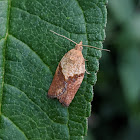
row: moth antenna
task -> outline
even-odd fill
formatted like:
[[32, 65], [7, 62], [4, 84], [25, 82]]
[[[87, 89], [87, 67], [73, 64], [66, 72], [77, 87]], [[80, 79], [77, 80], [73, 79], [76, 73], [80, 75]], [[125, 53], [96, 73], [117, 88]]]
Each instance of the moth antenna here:
[[[51, 30], [50, 31], [57, 35], [67, 39], [68, 40], [72, 42], [77, 45], [78, 44], [74, 41], [70, 39], [65, 36], [59, 34]], [[103, 49], [92, 46], [88, 45], [82, 45], [82, 46], [94, 48], [100, 50], [106, 51], [110, 52], [111, 51], [107, 49]]]
[[50, 31], [57, 35], [67, 39], [68, 40], [74, 43], [74, 44], [78, 44], [76, 42], [70, 39], [65, 36], [59, 34], [51, 30]]
[[82, 46], [94, 48], [100, 50], [106, 51], [110, 52], [111, 51], [107, 49], [103, 49], [92, 46], [88, 45], [82, 45]]

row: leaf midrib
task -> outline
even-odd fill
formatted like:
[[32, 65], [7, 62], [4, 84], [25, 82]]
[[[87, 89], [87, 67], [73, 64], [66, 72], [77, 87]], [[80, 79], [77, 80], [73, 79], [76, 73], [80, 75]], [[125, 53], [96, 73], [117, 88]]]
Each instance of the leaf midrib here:
[[5, 52], [7, 43], [6, 42], [8, 37], [9, 31], [9, 25], [10, 19], [9, 21], [10, 17], [10, 13], [11, 5], [11, 0], [8, 0], [7, 16], [6, 32], [4, 40], [5, 40], [3, 50], [3, 58], [2, 62], [3, 60], [2, 74], [2, 87], [1, 92], [0, 105], [0, 115], [2, 115], [2, 102], [3, 92], [4, 82], [5, 68]]

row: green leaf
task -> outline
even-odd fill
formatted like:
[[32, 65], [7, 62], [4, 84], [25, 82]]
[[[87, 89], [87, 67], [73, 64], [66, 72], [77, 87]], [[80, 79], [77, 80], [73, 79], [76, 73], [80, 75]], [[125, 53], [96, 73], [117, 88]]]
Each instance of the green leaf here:
[[90, 115], [91, 102], [93, 98], [93, 86], [96, 81], [96, 74], [99, 69], [99, 59], [101, 56], [101, 51], [90, 48], [84, 48], [83, 51], [84, 58], [87, 59], [86, 66], [87, 71], [91, 73], [90, 75], [85, 74], [85, 77], [81, 86], [69, 107], [63, 107], [57, 99], [49, 99], [46, 95], [53, 78], [57, 65], [66, 52], [75, 47], [74, 44], [65, 39], [55, 35], [50, 30], [50, 29], [54, 31], [70, 38], [78, 43], [82, 40], [83, 44], [87, 44], [102, 48], [102, 42], [105, 37], [104, 29], [106, 25], [106, 0], [87, 0], [89, 1], [81, 0], [57, 0], [59, 1], [51, 0], [2, 0], [0, 3], [0, 106], [0, 139], [7, 140], [23, 140], [27, 139], [38, 140], [49, 140], [53, 139], [70, 140], [82, 140], [87, 133], [87, 119]]

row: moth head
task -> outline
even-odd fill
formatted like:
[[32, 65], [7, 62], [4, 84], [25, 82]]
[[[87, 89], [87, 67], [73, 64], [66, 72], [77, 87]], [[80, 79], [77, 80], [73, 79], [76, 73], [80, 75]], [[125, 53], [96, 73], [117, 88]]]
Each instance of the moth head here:
[[80, 43], [75, 45], [75, 49], [81, 51], [83, 50], [82, 44], [82, 40]]

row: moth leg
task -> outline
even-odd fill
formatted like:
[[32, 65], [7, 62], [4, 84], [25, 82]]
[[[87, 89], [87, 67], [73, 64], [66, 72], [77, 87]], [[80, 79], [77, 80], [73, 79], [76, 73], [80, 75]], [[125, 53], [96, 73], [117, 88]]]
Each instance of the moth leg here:
[[88, 61], [89, 60], [84, 59], [84, 61]]
[[87, 72], [86, 68], [85, 71], [87, 74], [91, 74], [92, 73]]

